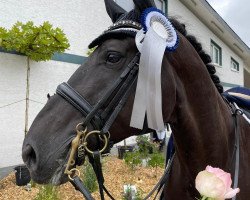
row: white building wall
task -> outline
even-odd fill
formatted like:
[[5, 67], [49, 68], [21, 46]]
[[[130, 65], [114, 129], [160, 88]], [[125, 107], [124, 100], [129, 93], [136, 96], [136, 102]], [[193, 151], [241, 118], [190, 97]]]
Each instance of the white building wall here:
[[[26, 57], [5, 53], [0, 53], [0, 122], [0, 168], [3, 167], [10, 166], [22, 163], [21, 153], [22, 143], [24, 138], [25, 116], [26, 81], [27, 65]], [[47, 101], [47, 93], [53, 94], [58, 84], [64, 81], [67, 81], [71, 75], [78, 67], [78, 65], [53, 61], [47, 62], [31, 62], [30, 80], [29, 125], [30, 126], [35, 117]]]
[[[221, 47], [222, 51], [222, 66], [217, 66], [217, 73], [220, 78], [222, 82], [227, 83], [244, 86], [244, 79], [243, 74], [244, 64], [241, 58], [237, 55], [223, 42], [204, 24], [185, 6], [178, 0], [168, 0], [168, 7], [169, 15], [175, 17], [186, 25], [188, 32], [197, 37], [198, 41], [200, 41], [205, 51], [210, 55], [210, 44], [211, 38], [215, 42]], [[239, 63], [240, 70], [237, 72], [231, 70], [231, 56]]]
[[41, 62], [39, 63], [35, 62], [31, 62], [32, 67], [30, 73], [30, 103], [29, 122], [29, 126], [30, 126], [35, 117], [38, 113], [43, 107], [47, 101], [47, 94], [53, 95], [55, 92], [58, 85], [63, 82], [66, 82], [79, 66], [79, 65], [67, 63], [52, 61], [48, 61], [50, 62]]
[[[111, 23], [104, 7], [104, 1], [96, 0], [77, 0], [73, 2], [68, 0], [59, 1], [59, 0], [50, 1], [42, 0], [38, 1], [32, 0], [0, 0], [0, 27], [10, 28], [18, 21], [24, 22], [33, 21], [35, 25], [39, 25], [48, 20], [54, 27], [61, 27], [69, 40], [70, 48], [66, 51], [67, 53], [85, 56], [88, 49], [88, 44], [108, 27]], [[7, 53], [0, 53], [0, 134], [0, 167], [10, 166], [22, 163], [21, 153], [22, 143], [24, 136], [26, 85], [26, 57]], [[53, 61], [45, 62], [31, 62], [30, 80], [29, 127], [35, 117], [47, 101], [46, 93], [54, 94], [56, 89], [57, 85], [64, 81], [67, 81], [70, 76], [79, 66], [78, 64], [73, 64], [62, 62]]]
[[24, 124], [25, 102], [25, 92], [26, 84], [25, 61], [24, 57], [9, 54], [5, 54], [1, 53], [0, 56], [0, 168], [6, 166], [15, 164], [16, 162], [20, 162], [20, 153], [21, 143], [24, 137]]

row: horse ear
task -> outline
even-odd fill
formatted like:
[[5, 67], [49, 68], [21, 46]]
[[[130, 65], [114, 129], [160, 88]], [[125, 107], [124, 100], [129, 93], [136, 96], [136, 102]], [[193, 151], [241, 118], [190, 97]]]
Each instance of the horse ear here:
[[135, 5], [135, 8], [139, 10], [141, 12], [147, 8], [152, 7], [156, 7], [154, 0], [133, 0]]
[[106, 10], [111, 19], [113, 23], [117, 21], [118, 18], [119, 20], [119, 17], [125, 13], [127, 12], [117, 4], [113, 1], [115, 0], [104, 0], [106, 8]]

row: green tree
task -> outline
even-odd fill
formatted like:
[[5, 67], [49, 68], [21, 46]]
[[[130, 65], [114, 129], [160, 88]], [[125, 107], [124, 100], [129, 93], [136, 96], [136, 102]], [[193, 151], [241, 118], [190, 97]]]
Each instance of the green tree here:
[[0, 46], [8, 51], [12, 51], [13, 50], [20, 53], [26, 55], [30, 59], [36, 61], [46, 61], [51, 59], [55, 52], [61, 53], [65, 51], [69, 46], [68, 40], [63, 32], [59, 27], [54, 29], [50, 23], [46, 21], [40, 26], [35, 26], [32, 21], [25, 23], [17, 22], [9, 31], [4, 28], [0, 28]]
[[151, 142], [149, 141], [149, 137], [145, 136], [138, 136], [136, 139], [137, 144], [139, 148], [138, 149], [139, 153], [140, 152], [142, 160], [143, 159], [145, 159], [151, 156], [149, 155], [151, 154], [156, 151], [157, 151], [155, 145]]

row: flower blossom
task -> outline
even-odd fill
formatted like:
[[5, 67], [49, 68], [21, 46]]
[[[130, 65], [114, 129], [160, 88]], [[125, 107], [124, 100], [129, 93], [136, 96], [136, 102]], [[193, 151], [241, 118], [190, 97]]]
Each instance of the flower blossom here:
[[232, 189], [231, 186], [232, 182], [230, 173], [228, 173], [219, 168], [214, 168], [210, 166], [207, 166], [205, 170], [198, 173], [198, 174], [195, 180], [195, 186], [198, 191], [202, 195], [203, 199], [209, 198], [215, 200], [220, 200], [229, 199], [235, 196], [240, 190], [239, 188]]

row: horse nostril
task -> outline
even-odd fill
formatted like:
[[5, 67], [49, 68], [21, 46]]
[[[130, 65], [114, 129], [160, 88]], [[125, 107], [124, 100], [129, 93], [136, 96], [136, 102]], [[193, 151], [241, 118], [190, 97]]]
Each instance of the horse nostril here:
[[25, 163], [29, 168], [33, 166], [33, 168], [36, 164], [36, 154], [34, 150], [31, 145], [25, 145], [27, 146], [23, 148], [22, 155], [23, 160]]

